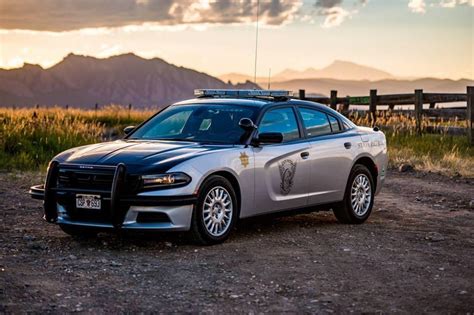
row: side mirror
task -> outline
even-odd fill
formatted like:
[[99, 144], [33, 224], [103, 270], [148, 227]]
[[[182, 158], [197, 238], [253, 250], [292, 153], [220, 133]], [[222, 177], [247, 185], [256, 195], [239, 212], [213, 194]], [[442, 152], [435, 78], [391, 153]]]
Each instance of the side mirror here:
[[252, 131], [256, 129], [257, 127], [250, 118], [241, 118], [239, 122], [239, 126], [246, 131]]
[[123, 131], [125, 134], [126, 135], [130, 134], [135, 128], [135, 126], [128, 126], [124, 128]]
[[283, 135], [282, 133], [274, 132], [270, 132], [266, 133], [262, 133], [258, 135], [257, 142], [260, 143], [279, 143], [283, 142]]

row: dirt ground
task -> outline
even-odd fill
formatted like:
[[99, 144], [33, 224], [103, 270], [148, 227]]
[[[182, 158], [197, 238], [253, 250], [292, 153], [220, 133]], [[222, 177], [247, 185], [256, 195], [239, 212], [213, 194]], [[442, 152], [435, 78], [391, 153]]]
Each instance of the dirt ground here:
[[335, 312], [474, 313], [474, 213], [469, 204], [474, 197], [474, 180], [419, 173], [400, 173], [391, 171], [381, 194], [377, 197], [372, 215], [364, 225], [352, 226], [338, 224], [331, 212], [275, 218], [269, 217], [242, 221], [226, 244], [209, 247], [199, 247], [191, 244], [181, 234], [128, 235], [122, 238], [112, 234], [100, 234], [96, 240], [75, 239], [63, 233], [57, 226], [41, 221], [41, 202], [30, 199], [27, 193], [28, 187], [39, 180], [38, 174], [0, 174], [0, 313], [37, 312], [59, 313], [70, 312], [209, 312], [214, 313], [243, 312], [247, 313], [266, 312], [330, 313]]

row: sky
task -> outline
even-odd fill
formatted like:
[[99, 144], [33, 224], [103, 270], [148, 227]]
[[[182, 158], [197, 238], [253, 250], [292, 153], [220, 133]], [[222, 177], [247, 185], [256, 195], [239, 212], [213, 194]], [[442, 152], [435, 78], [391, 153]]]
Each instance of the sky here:
[[[26, 63], [38, 64], [46, 68], [58, 63], [69, 53], [82, 54], [101, 58], [131, 52], [146, 58], [159, 57], [171, 63], [216, 75], [233, 72], [253, 75], [255, 55], [257, 0], [41, 0], [0, 0], [0, 68], [17, 68]], [[402, 77], [433, 77], [457, 79], [462, 78], [474, 79], [474, 0], [260, 0], [257, 75], [266, 77], [270, 70], [273, 75], [287, 68], [299, 70], [324, 67], [336, 60], [344, 60], [375, 67]]]

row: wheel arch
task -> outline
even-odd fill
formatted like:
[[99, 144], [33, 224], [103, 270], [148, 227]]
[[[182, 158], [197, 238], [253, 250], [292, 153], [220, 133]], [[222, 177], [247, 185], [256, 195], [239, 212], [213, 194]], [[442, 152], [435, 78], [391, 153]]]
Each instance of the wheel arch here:
[[203, 183], [204, 183], [212, 176], [219, 176], [223, 177], [228, 180], [231, 184], [233, 188], [237, 198], [237, 207], [239, 212], [238, 214], [240, 215], [241, 196], [241, 192], [240, 185], [236, 176], [230, 172], [225, 170], [218, 170], [220, 171], [216, 171], [209, 174], [204, 178], [200, 184], [199, 188], [199, 190]]
[[353, 167], [358, 164], [363, 165], [368, 168], [372, 176], [373, 182], [375, 187], [374, 188], [374, 192], [377, 188], [378, 169], [377, 166], [372, 158], [368, 156], [362, 156], [358, 158], [357, 158], [354, 163], [352, 167]]

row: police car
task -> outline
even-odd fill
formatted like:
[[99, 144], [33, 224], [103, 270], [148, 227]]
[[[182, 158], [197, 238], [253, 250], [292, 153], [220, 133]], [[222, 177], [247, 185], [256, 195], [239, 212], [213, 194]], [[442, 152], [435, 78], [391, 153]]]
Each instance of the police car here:
[[321, 104], [291, 98], [289, 91], [271, 90], [204, 90], [195, 90], [196, 98], [168, 106], [137, 127], [125, 128], [126, 136], [121, 140], [78, 147], [59, 153], [49, 164], [45, 184], [31, 187], [30, 193], [33, 198], [44, 200], [44, 217], [48, 222], [56, 223], [67, 233], [74, 235], [90, 235], [104, 229], [189, 231], [197, 242], [204, 244], [220, 243], [227, 239], [238, 219], [278, 212], [333, 210], [336, 217], [341, 223], [358, 224], [366, 221], [371, 212], [375, 195], [381, 190], [387, 163], [387, 150], [385, 135], [377, 129], [358, 127], [341, 114]]

